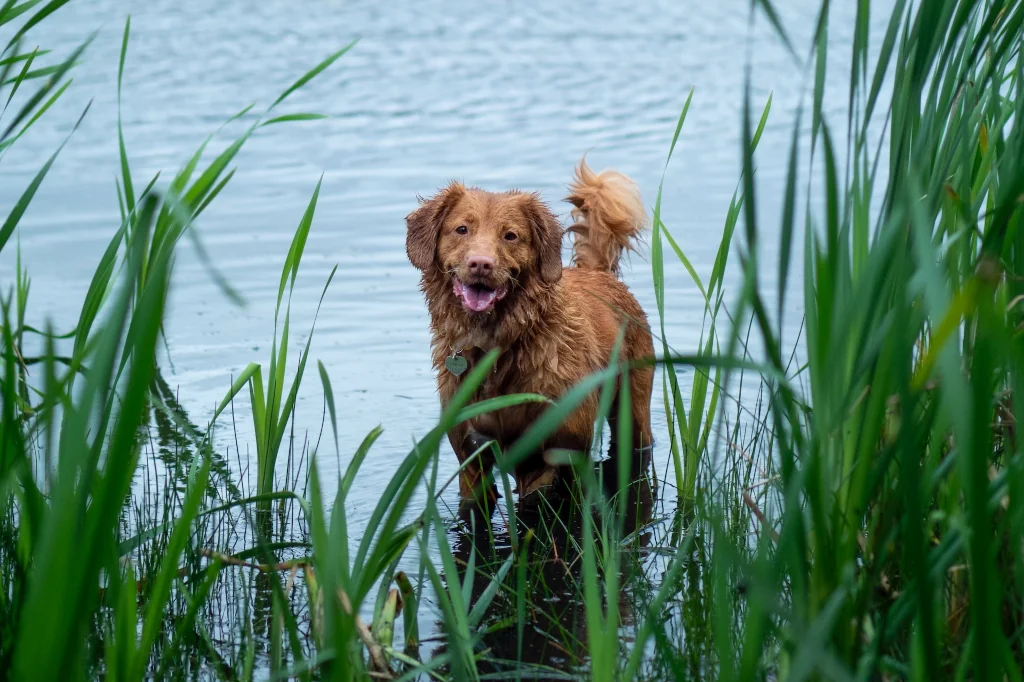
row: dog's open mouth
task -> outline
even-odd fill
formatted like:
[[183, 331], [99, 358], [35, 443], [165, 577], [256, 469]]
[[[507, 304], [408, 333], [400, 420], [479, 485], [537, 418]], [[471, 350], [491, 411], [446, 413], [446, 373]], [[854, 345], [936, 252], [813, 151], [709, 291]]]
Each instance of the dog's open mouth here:
[[491, 288], [481, 283], [466, 284], [457, 278], [453, 278], [453, 292], [460, 300], [465, 309], [472, 312], [487, 312], [493, 309], [496, 303], [505, 297], [508, 291], [507, 286], [502, 286], [498, 288]]

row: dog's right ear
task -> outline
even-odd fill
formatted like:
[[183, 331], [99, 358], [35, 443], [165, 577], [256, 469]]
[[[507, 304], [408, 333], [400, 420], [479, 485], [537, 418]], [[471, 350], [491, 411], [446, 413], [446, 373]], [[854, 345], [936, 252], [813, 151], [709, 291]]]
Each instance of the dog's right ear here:
[[406, 217], [407, 227], [406, 249], [409, 260], [417, 268], [422, 271], [430, 269], [434, 264], [437, 240], [441, 228], [447, 215], [463, 196], [465, 189], [461, 183], [453, 182], [428, 200], [421, 200], [421, 206]]

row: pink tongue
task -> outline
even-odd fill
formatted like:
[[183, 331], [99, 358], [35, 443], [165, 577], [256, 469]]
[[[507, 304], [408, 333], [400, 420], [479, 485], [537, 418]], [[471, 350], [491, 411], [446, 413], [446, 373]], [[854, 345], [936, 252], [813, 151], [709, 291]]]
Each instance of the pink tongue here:
[[474, 311], [479, 312], [487, 310], [494, 302], [497, 294], [496, 290], [487, 290], [471, 286], [464, 286], [464, 301], [467, 307]]

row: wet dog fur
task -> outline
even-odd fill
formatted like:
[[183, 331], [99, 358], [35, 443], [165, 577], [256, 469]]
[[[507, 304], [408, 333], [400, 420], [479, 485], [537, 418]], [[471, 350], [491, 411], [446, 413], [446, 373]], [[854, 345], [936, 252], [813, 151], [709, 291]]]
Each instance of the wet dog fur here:
[[[474, 401], [516, 393], [537, 393], [556, 400], [585, 377], [608, 366], [621, 328], [626, 327], [619, 358], [627, 361], [653, 358], [652, 336], [642, 308], [618, 276], [623, 252], [632, 248], [647, 222], [637, 186], [626, 176], [614, 171], [594, 172], [582, 160], [568, 189], [573, 223], [566, 231], [537, 194], [518, 191], [490, 192], [452, 182], [407, 216], [407, 256], [422, 273], [420, 285], [428, 306], [432, 336], [432, 359], [442, 406], [452, 399], [466, 373], [456, 376], [446, 368], [445, 359], [457, 352], [467, 359], [470, 370], [490, 349], [501, 349], [495, 365], [474, 396]], [[590, 452], [599, 397], [597, 391], [586, 398], [535, 455], [519, 463], [514, 473], [521, 498], [557, 478], [558, 470], [544, 454], [563, 449]], [[546, 405], [529, 402], [477, 417], [454, 427], [447, 435], [461, 464], [490, 438], [507, 450], [541, 414]], [[648, 365], [630, 370], [629, 389], [636, 458], [647, 459], [651, 444], [650, 407], [654, 370]], [[460, 493], [465, 497], [495, 494], [489, 475], [493, 460], [487, 453], [464, 468], [460, 475]], [[564, 231], [574, 236], [570, 265], [563, 267], [561, 247]]]

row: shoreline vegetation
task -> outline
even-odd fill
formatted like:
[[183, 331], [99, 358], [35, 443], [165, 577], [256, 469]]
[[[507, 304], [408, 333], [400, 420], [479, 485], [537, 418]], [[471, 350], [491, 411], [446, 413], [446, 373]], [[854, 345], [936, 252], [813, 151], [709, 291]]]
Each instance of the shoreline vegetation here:
[[[357, 46], [347, 45], [300, 76], [264, 110], [249, 105], [230, 120], [242, 133], [208, 138], [174, 176], [134, 176], [118, 118], [120, 213], [71, 331], [33, 316], [29, 276], [18, 257], [0, 304], [0, 676], [19, 680], [260, 679], [1023, 680], [1024, 654], [1024, 453], [1016, 435], [1024, 387], [1024, 4], [994, 0], [895, 1], [881, 44], [869, 43], [870, 2], [857, 2], [846, 121], [829, 120], [822, 111], [831, 67], [826, 0], [810, 46], [793, 45], [770, 0], [754, 0], [755, 21], [769, 21], [806, 76], [787, 159], [764, 159], [756, 150], [772, 106], [751, 102], [749, 79], [742, 114], [742, 172], [711, 275], [697, 274], [661, 211], [662, 187], [654, 201], [651, 255], [658, 322], [652, 322], [670, 440], [657, 446], [656, 461], [668, 475], [629, 480], [630, 419], [620, 419], [608, 451], [575, 460], [578, 482], [568, 499], [516, 498], [503, 474], [496, 509], [446, 509], [439, 496], [452, 482], [438, 476], [445, 431], [473, 410], [494, 410], [521, 398], [511, 396], [467, 407], [493, 356], [473, 370], [438, 422], [396, 465], [360, 537], [350, 533], [345, 502], [381, 429], [370, 431], [337, 481], [318, 477], [315, 448], [292, 433], [297, 391], [303, 381], [319, 381], [336, 451], [338, 423], [329, 368], [309, 366], [312, 331], [299, 357], [288, 358], [292, 291], [321, 190], [318, 182], [298, 223], [281, 271], [270, 356], [237, 376], [209, 424], [194, 424], [161, 374], [157, 358], [176, 244], [189, 238], [229, 305], [241, 298], [204, 252], [195, 224], [232, 177], [237, 153], [262, 128], [323, 118], [289, 109], [288, 98]], [[11, 100], [0, 121], [0, 158], [60, 106], [76, 64], [89, 56], [90, 37], [61, 60], [30, 43], [67, 0], [0, 1], [0, 31], [12, 36], [0, 53], [0, 94]], [[665, 337], [665, 269], [682, 264], [706, 302], [700, 346], [681, 350]], [[606, 414], [624, 366], [614, 363], [562, 397], [498, 463], [530, 451], [585, 395], [598, 391]], [[215, 424], [232, 418], [238, 393], [250, 397], [255, 462], [229, 462], [211, 444]], [[55, 149], [12, 206], [0, 207], [0, 251], [16, 249], [17, 226], [62, 148]], [[757, 168], [772, 163], [788, 169], [779, 223], [757, 211]], [[801, 338], [781, 339], [788, 293], [803, 297]], [[684, 137], [692, 90], [671, 138], [666, 166]], [[118, 66], [118, 102], [132, 32], [127, 21]], [[779, 261], [766, 263], [760, 243], [777, 237]], [[738, 288], [725, 289], [726, 268], [740, 272]]]

